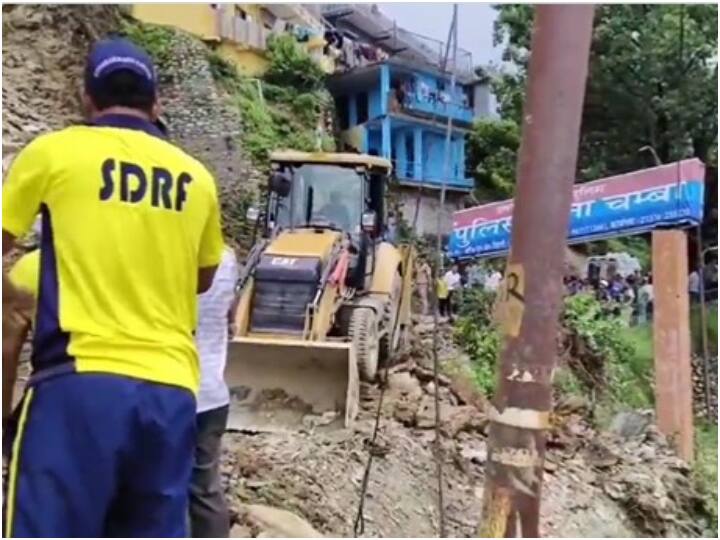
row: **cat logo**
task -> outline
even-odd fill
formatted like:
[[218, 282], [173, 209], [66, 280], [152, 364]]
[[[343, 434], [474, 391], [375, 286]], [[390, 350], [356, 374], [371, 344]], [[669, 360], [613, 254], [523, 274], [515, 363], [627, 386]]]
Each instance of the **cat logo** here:
[[297, 258], [281, 257], [273, 257], [271, 260], [271, 265], [276, 266], [294, 266], [297, 261]]

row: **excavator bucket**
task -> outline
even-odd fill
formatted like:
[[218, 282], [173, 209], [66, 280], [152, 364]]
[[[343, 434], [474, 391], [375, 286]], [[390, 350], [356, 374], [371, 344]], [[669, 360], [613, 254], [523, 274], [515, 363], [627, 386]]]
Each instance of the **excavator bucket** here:
[[225, 376], [231, 395], [228, 429], [243, 431], [294, 431], [300, 428], [330, 429], [349, 426], [356, 417], [359, 407], [359, 377], [354, 351], [350, 343], [291, 340], [263, 337], [237, 337], [230, 342]]

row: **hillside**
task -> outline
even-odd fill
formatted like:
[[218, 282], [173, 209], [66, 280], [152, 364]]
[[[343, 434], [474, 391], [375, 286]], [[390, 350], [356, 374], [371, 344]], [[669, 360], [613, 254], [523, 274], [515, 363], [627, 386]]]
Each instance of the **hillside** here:
[[[83, 60], [91, 42], [112, 32], [122, 32], [147, 47], [160, 65], [162, 99], [172, 139], [210, 167], [217, 179], [228, 241], [246, 249], [248, 231], [243, 218], [246, 205], [260, 197], [257, 188], [265, 179], [266, 152], [281, 146], [312, 147], [315, 143], [314, 130], [320, 122], [332, 133], [332, 107], [318, 85], [299, 90], [290, 79], [272, 78], [261, 82], [262, 96], [252, 82], [238, 78], [208, 46], [193, 36], [164, 28], [139, 25], [114, 6], [3, 6], [3, 164], [34, 136], [81, 120], [79, 93]], [[438, 390], [429, 381], [427, 352], [431, 346], [428, 323], [418, 319], [413, 344], [403, 363], [392, 371], [382, 413], [382, 428], [366, 504], [366, 536], [436, 537], [438, 526], [431, 398], [438, 391], [443, 407], [443, 463], [448, 535], [462, 537], [474, 536], [478, 525], [487, 453], [487, 415], [466, 357], [455, 344], [451, 327], [442, 327], [442, 360], [448, 373]], [[590, 536], [699, 536], [712, 531], [688, 465], [677, 458], [645, 412], [616, 417], [609, 432], [601, 432], [588, 418], [588, 398], [560, 400], [545, 467], [542, 531], [547, 536], [585, 537]], [[227, 437], [222, 469], [234, 517], [236, 536], [292, 535], [310, 525], [321, 535], [351, 536], [379, 388], [368, 387], [360, 418], [353, 428], [326, 433], [309, 427], [293, 434], [230, 433]], [[254, 505], [287, 510], [302, 518], [288, 529], [278, 529], [278, 520], [265, 519]], [[333, 142], [325, 136], [322, 145], [331, 150]]]

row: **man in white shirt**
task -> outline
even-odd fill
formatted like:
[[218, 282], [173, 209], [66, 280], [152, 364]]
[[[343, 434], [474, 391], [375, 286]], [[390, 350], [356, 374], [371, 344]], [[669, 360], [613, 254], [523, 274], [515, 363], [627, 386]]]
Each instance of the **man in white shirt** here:
[[198, 324], [195, 337], [200, 359], [201, 379], [197, 402], [197, 440], [190, 489], [190, 519], [191, 537], [218, 537], [225, 538], [229, 537], [230, 519], [227, 505], [224, 499], [219, 468], [221, 449], [221, 439], [226, 429], [229, 409], [229, 391], [224, 379], [228, 345], [228, 330], [232, 308], [235, 303], [235, 288], [239, 275], [237, 260], [233, 251], [226, 247], [210, 289], [199, 296], [198, 309]]
[[451, 320], [453, 318], [454, 312], [453, 300], [461, 286], [461, 278], [457, 264], [453, 264], [449, 270], [445, 274], [443, 278], [447, 286], [448, 292], [448, 299], [447, 303], [448, 309], [448, 314]]
[[698, 302], [700, 298], [700, 276], [697, 270], [693, 270], [689, 275], [688, 280], [688, 288], [691, 302]]
[[493, 270], [491, 274], [486, 279], [484, 287], [486, 291], [494, 292], [497, 291], [502, 280], [502, 274], [497, 270]]

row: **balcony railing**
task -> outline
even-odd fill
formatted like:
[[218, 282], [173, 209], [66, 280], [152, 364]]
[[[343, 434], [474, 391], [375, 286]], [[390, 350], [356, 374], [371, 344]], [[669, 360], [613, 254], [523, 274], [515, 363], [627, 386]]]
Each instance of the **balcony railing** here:
[[454, 120], [466, 123], [471, 123], [473, 119], [473, 110], [465, 103], [459, 103], [456, 96], [454, 101], [448, 94], [442, 91], [430, 91], [424, 94], [419, 92], [411, 92], [403, 94], [401, 101], [398, 97], [396, 91], [392, 90], [389, 96], [389, 108], [390, 112], [411, 114], [416, 113], [420, 113], [426, 116], [430, 116], [444, 118], [450, 117]]
[[258, 50], [266, 50], [268, 38], [271, 32], [262, 25], [252, 21], [246, 20], [235, 14], [233, 9], [229, 8], [221, 7], [217, 12], [219, 32], [221, 38]]
[[[393, 169], [400, 182], [418, 184], [424, 184], [430, 186], [442, 187], [444, 175], [440, 172], [430, 170], [422, 164], [418, 163], [420, 171], [416, 171], [416, 163], [412, 161], [398, 159], [392, 159]], [[473, 178], [466, 178], [458, 163], [452, 163], [449, 170], [450, 176], [445, 179], [445, 186], [468, 189], [473, 188], [474, 182]]]
[[[474, 77], [474, 69], [471, 52], [458, 47], [455, 62], [450, 49], [447, 64], [444, 63], [446, 46], [445, 42], [431, 38], [400, 28], [390, 19], [374, 8], [372, 4], [323, 4], [321, 8], [324, 15], [333, 22], [337, 19], [338, 27], [353, 27], [371, 38], [367, 43], [357, 42], [355, 46], [373, 47], [381, 50], [391, 58], [413, 67], [425, 67], [450, 73], [454, 72], [460, 78], [469, 79]], [[349, 69], [356, 67], [349, 60], [344, 68]], [[350, 60], [353, 55], [344, 55]]]

